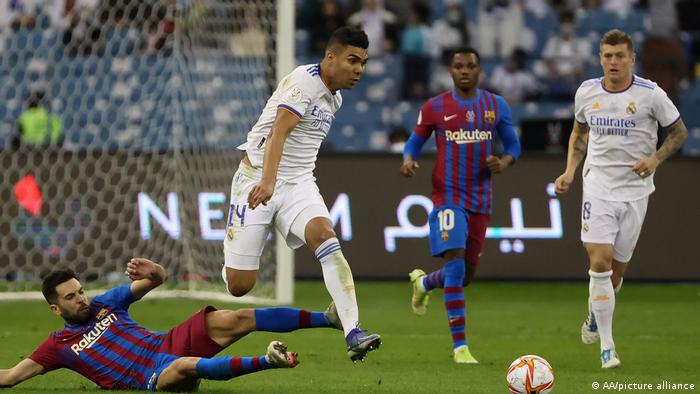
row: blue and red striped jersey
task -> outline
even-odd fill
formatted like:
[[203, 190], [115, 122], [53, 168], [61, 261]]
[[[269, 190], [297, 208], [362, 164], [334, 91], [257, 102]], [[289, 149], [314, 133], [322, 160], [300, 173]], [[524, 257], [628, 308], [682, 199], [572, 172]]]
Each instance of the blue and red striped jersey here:
[[505, 154], [517, 159], [520, 154], [520, 144], [512, 124], [510, 108], [502, 97], [485, 90], [477, 89], [476, 97], [472, 99], [462, 99], [452, 90], [431, 98], [422, 106], [414, 134], [425, 142], [434, 130], [437, 149], [437, 157], [432, 176], [432, 199], [435, 206], [447, 204], [460, 206], [471, 212], [486, 214], [491, 212], [492, 190], [491, 173], [486, 164], [486, 158], [494, 152], [494, 138], [498, 135], [503, 142]]
[[110, 290], [94, 298], [90, 304], [90, 322], [80, 326], [67, 325], [62, 329], [52, 333], [49, 337], [29, 358], [42, 365], [46, 372], [60, 368], [68, 368], [82, 375], [105, 389], [145, 389], [154, 367], [162, 355], [157, 352], [166, 333], [147, 330], [132, 320], [128, 313], [128, 307], [135, 301], [128, 284]]

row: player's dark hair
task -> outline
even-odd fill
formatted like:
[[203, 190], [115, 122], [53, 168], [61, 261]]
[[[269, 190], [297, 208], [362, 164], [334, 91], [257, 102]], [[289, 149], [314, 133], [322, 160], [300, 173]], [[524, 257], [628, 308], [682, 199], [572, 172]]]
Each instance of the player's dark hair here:
[[449, 63], [447, 64], [451, 65], [453, 61], [456, 54], [474, 54], [480, 66], [480, 56], [478, 52], [474, 48], [464, 46], [466, 47], [459, 47], [454, 49], [450, 52], [449, 59]]
[[615, 46], [613, 45], [626, 44], [628, 48], [631, 52], [634, 52], [633, 42], [630, 36], [626, 33], [618, 29], [614, 29], [609, 31], [604, 34], [600, 41], [600, 46], [605, 44]]
[[46, 276], [43, 281], [42, 286], [42, 293], [44, 297], [49, 304], [56, 304], [58, 295], [56, 291], [56, 287], [61, 284], [72, 279], [79, 279], [75, 272], [70, 269], [62, 269], [60, 270], [53, 271]]
[[341, 27], [335, 30], [329, 39], [326, 48], [327, 51], [336, 46], [342, 46], [340, 47], [351, 46], [358, 47], [363, 49], [367, 49], [369, 44], [368, 37], [364, 31], [356, 28], [345, 26], [346, 27]]

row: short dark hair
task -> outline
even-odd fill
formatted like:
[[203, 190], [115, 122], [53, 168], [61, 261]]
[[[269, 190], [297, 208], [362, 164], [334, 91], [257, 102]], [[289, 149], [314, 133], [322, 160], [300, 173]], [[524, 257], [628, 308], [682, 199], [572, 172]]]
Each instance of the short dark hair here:
[[42, 286], [42, 292], [44, 297], [49, 304], [56, 304], [57, 302], [58, 295], [56, 291], [56, 287], [61, 284], [72, 279], [79, 279], [75, 272], [70, 269], [63, 269], [59, 270], [53, 271], [46, 276], [43, 281]]
[[469, 47], [463, 46], [465, 47], [459, 47], [454, 49], [450, 52], [448, 65], [451, 65], [453, 61], [456, 54], [474, 54], [476, 57], [479, 64], [480, 66], [480, 56], [476, 49]]
[[334, 46], [352, 46], [364, 49], [368, 49], [369, 41], [367, 35], [363, 30], [351, 27], [345, 26], [335, 30], [330, 37], [326, 46], [326, 50], [330, 49]]
[[634, 52], [634, 47], [632, 39], [627, 33], [618, 29], [614, 29], [609, 31], [604, 34], [600, 41], [600, 46], [606, 44], [612, 46], [622, 44], [626, 44], [630, 52]]

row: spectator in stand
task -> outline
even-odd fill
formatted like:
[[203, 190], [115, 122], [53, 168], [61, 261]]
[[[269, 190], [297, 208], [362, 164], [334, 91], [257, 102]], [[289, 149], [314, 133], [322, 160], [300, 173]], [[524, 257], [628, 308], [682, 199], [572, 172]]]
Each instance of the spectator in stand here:
[[520, 46], [525, 38], [523, 34], [524, 25], [523, 9], [519, 0], [482, 0], [480, 4], [478, 18], [478, 35], [477, 33], [479, 52], [483, 58], [488, 58], [496, 56], [506, 58], [515, 48]]
[[33, 28], [37, 24], [34, 16], [37, 8], [40, 4], [40, 1], [34, 0], [0, 0], [0, 33], [8, 28], [13, 30], [17, 30], [21, 28]]
[[409, 134], [405, 128], [400, 126], [395, 126], [397, 127], [392, 128], [388, 137], [389, 143], [389, 152], [396, 154], [403, 154], [405, 144], [409, 137]]
[[82, 55], [101, 54], [104, 50], [105, 44], [102, 35], [102, 27], [107, 21], [108, 13], [100, 13], [100, 18], [95, 17], [99, 0], [76, 0], [74, 1], [66, 1], [64, 7], [64, 14], [68, 21], [68, 26], [63, 35], [63, 42], [68, 53], [73, 56], [78, 55]]
[[517, 47], [508, 58], [506, 66], [500, 65], [496, 67], [490, 79], [490, 86], [499, 94], [504, 97], [509, 104], [517, 103], [534, 97], [540, 92], [541, 88], [537, 79], [533, 73], [527, 69], [527, 52]]
[[574, 13], [568, 10], [560, 14], [560, 19], [559, 33], [549, 38], [542, 53], [544, 67], [539, 67], [538, 74], [548, 82], [550, 95], [556, 98], [570, 99], [579, 83], [583, 72], [592, 57], [592, 46], [588, 40], [575, 37], [576, 26]]
[[[430, 49], [431, 55], [435, 58], [441, 58], [444, 54], [452, 51], [452, 50], [461, 46], [470, 45], [470, 37], [467, 16], [460, 0], [443, 0], [446, 10], [445, 14], [439, 19], [434, 22], [431, 29], [431, 35], [434, 39]], [[452, 83], [450, 78], [449, 84], [451, 87]]]
[[403, 78], [401, 96], [403, 100], [420, 99], [425, 98], [429, 95], [428, 86], [430, 75], [430, 68], [431, 60], [429, 50], [432, 46], [429, 29], [426, 22], [431, 10], [424, 3], [416, 1], [412, 5], [408, 17], [408, 23], [403, 32], [401, 43], [401, 52], [403, 55]]
[[317, 21], [309, 27], [311, 42], [311, 51], [315, 54], [320, 54], [324, 53], [327, 42], [334, 31], [345, 25], [345, 16], [341, 6], [334, 0], [323, 0], [320, 5], [320, 11], [321, 15]]
[[[451, 61], [452, 53], [450, 52], [444, 52], [440, 57], [440, 66], [435, 67], [430, 77], [430, 86], [429, 84], [430, 95], [435, 96], [447, 90], [452, 90], [454, 83], [449, 70]], [[479, 77], [483, 76], [482, 72]]]
[[669, 38], [648, 36], [644, 41], [641, 52], [641, 61], [642, 75], [646, 78], [653, 80], [665, 91], [674, 104], [678, 105], [679, 101], [679, 93], [681, 80], [688, 76], [688, 67], [683, 48], [678, 41]]
[[354, 27], [359, 28], [366, 32], [369, 40], [368, 55], [371, 57], [395, 51], [398, 45], [399, 31], [398, 24], [398, 20], [395, 14], [385, 9], [381, 0], [363, 0], [363, 7], [357, 12], [351, 15], [348, 20], [348, 24]]
[[626, 18], [631, 12], [634, 7], [640, 0], [601, 0], [601, 5], [603, 10], [610, 12], [615, 13], [622, 18]]
[[18, 132], [12, 143], [13, 148], [25, 147], [44, 148], [49, 146], [60, 147], [63, 142], [62, 123], [60, 118], [51, 112], [43, 91], [38, 90], [31, 93], [27, 100], [27, 108], [20, 116], [18, 124]]
[[260, 22], [261, 7], [253, 1], [246, 0], [235, 3], [234, 34], [232, 35], [230, 45], [232, 53], [236, 56], [245, 57], [263, 57], [267, 55], [269, 47], [269, 35], [263, 28]]

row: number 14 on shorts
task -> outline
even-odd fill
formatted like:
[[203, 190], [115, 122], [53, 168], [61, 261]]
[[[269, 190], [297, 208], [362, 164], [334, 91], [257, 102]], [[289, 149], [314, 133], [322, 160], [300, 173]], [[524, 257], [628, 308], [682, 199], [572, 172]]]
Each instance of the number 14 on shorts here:
[[234, 223], [238, 223], [238, 226], [243, 227], [244, 224], [245, 214], [247, 208], [247, 204], [231, 204], [229, 209], [228, 216], [227, 227], [233, 227]]

